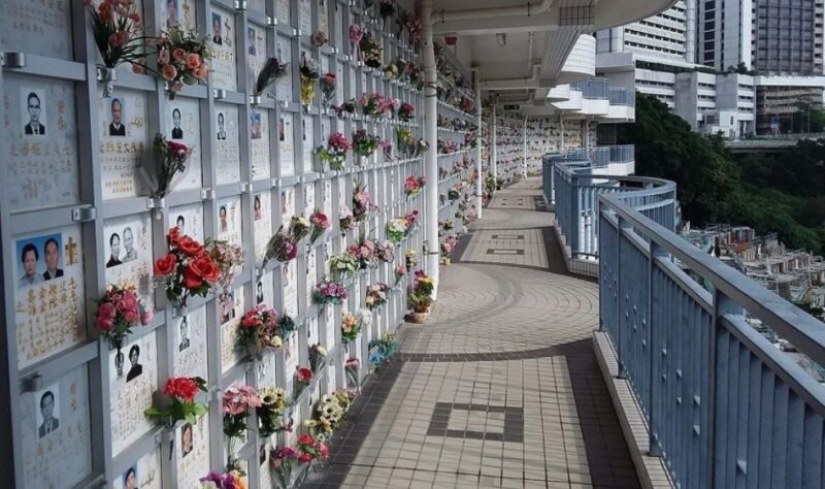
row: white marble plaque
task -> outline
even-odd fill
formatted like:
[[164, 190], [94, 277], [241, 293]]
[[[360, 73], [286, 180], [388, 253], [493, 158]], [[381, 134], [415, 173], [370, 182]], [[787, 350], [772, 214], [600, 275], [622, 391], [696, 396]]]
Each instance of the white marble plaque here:
[[266, 61], [267, 57], [266, 30], [250, 24], [248, 24], [245, 36], [245, 46], [247, 57], [248, 83], [248, 90], [251, 92]]
[[201, 172], [202, 164], [200, 116], [199, 101], [182, 97], [178, 97], [169, 102], [167, 110], [169, 132], [166, 136], [169, 140], [184, 144], [188, 147], [192, 148], [193, 152], [187, 161], [185, 171], [176, 178], [176, 190], [181, 189], [202, 188], [202, 176]]
[[36, 2], [23, 0], [3, 0], [0, 4], [0, 51], [7, 52], [22, 52], [35, 55], [69, 60], [73, 59], [73, 51], [71, 17], [70, 9], [73, 3], [69, 0], [41, 1]]
[[236, 37], [234, 15], [220, 9], [213, 9], [210, 16], [211, 36], [211, 47], [212, 57], [211, 61], [212, 81], [216, 88], [236, 91], [237, 86]]
[[174, 328], [175, 375], [179, 376], [208, 378], [207, 363], [207, 341], [206, 306], [193, 310], [189, 310], [187, 314], [172, 319], [170, 327]]
[[17, 341], [18, 367], [24, 368], [52, 355], [85, 341], [86, 305], [83, 278], [84, 265], [80, 225], [42, 232], [35, 235], [20, 237], [15, 239], [15, 309]]
[[276, 35], [276, 58], [281, 62], [287, 64], [287, 73], [283, 76], [277, 79], [275, 83], [275, 95], [278, 100], [282, 100], [290, 102], [294, 101], [292, 86], [293, 80], [292, 76], [293, 70], [297, 70], [298, 66], [292, 66], [292, 55], [291, 40], [285, 36]]
[[274, 305], [274, 293], [273, 272], [269, 271], [264, 273], [260, 280], [256, 283], [255, 294], [255, 305], [265, 304], [270, 305]]
[[313, 171], [313, 164], [314, 134], [313, 121], [308, 117], [301, 117], [302, 125], [302, 151], [303, 169], [304, 173]]
[[299, 28], [304, 36], [309, 36], [313, 34], [312, 25], [311, 0], [298, 0], [299, 18]]
[[260, 263], [263, 259], [266, 251], [266, 246], [273, 233], [272, 224], [272, 211], [271, 192], [267, 191], [255, 195], [253, 200], [254, 216], [255, 259], [256, 263]]
[[198, 203], [172, 208], [169, 213], [169, 225], [177, 227], [181, 232], [203, 243], [204, 237], [203, 205]]
[[262, 109], [253, 109], [250, 111], [251, 145], [251, 153], [252, 175], [253, 180], [267, 179], [270, 178], [270, 155], [269, 120], [269, 111]]
[[319, 280], [317, 276], [317, 262], [316, 247], [312, 247], [309, 252], [305, 256], [306, 264], [305, 268], [307, 277], [306, 284], [306, 297], [311, 297], [315, 287]]
[[349, 94], [344, 89], [344, 79], [345, 69], [343, 63], [336, 63], [336, 83], [335, 104], [340, 105], [344, 102], [345, 94]]
[[340, 7], [339, 2], [333, 2], [334, 6], [334, 20], [335, 28], [335, 46], [343, 53], [343, 48], [345, 44], [345, 39], [348, 39], [348, 32], [345, 34], [343, 19], [343, 11]]
[[320, 343], [319, 330], [319, 322], [317, 317], [309, 318], [307, 326], [307, 336], [308, 344], [312, 345]]
[[190, 30], [195, 28], [196, 10], [194, 0], [160, 0], [161, 10], [162, 24], [168, 26], [177, 24], [181, 25], [184, 29]]
[[286, 177], [295, 175], [295, 162], [294, 139], [293, 122], [294, 118], [293, 114], [289, 113], [281, 112], [279, 124], [280, 158], [279, 157], [280, 177]]
[[350, 66], [348, 70], [349, 78], [350, 82], [348, 85], [347, 95], [346, 99], [352, 99], [357, 97], [357, 88], [361, 85], [359, 81], [358, 73], [354, 67]]
[[233, 198], [222, 200], [218, 202], [218, 239], [227, 241], [237, 245], [242, 246], [242, 214], [240, 197], [233, 197]]
[[111, 98], [102, 98], [102, 85], [98, 90], [99, 98], [99, 120], [101, 176], [103, 187], [103, 199], [111, 199], [133, 197], [146, 193], [147, 189], [145, 179], [139, 173], [136, 167], [141, 160], [150, 156], [151, 144], [147, 121], [146, 96], [144, 92], [122, 89], [116, 90]]
[[324, 32], [329, 39], [329, 2], [338, 3], [333, 0], [318, 0], [319, 15], [318, 26], [318, 30]]
[[296, 215], [296, 205], [295, 196], [296, 192], [294, 187], [289, 187], [291, 188], [282, 189], [280, 194], [281, 216], [281, 222], [285, 230], [289, 226], [291, 218]]
[[332, 184], [330, 180], [323, 180], [323, 211], [326, 216], [330, 219], [332, 219]]
[[12, 211], [79, 203], [79, 189], [76, 114], [73, 83], [50, 79], [48, 81], [6, 73], [3, 82], [3, 96], [6, 115], [4, 122], [5, 133], [11, 137], [0, 140], [4, 161], [4, 188], [7, 203]]
[[[175, 487], [182, 489], [201, 489], [200, 479], [209, 473], [209, 459], [210, 453], [208, 416], [202, 416], [195, 425], [185, 424], [177, 430], [176, 442], [174, 446], [175, 458], [178, 469], [178, 479]], [[168, 446], [162, 448], [168, 451]]]
[[129, 282], [135, 283], [138, 287], [141, 300], [148, 309], [154, 310], [154, 300], [152, 292], [153, 259], [152, 248], [152, 232], [149, 212], [143, 214], [108, 220], [104, 224], [104, 254], [98, 258], [106, 270], [106, 283], [111, 284], [121, 284]]
[[294, 261], [288, 263], [283, 267], [284, 295], [284, 303], [283, 308], [287, 314], [294, 318], [298, 316], [298, 300], [297, 265]]
[[17, 455], [23, 460], [23, 472], [20, 477], [28, 487], [45, 488], [57, 488], [72, 487], [92, 473], [88, 368], [84, 365], [66, 373], [57, 379], [45, 383], [41, 389], [32, 393], [25, 393], [20, 396], [20, 437]]
[[275, 14], [280, 23], [283, 24], [292, 25], [291, 19], [291, 15], [290, 0], [275, 0]]
[[276, 371], [276, 359], [280, 352], [276, 350], [277, 351], [266, 351], [263, 356], [263, 358], [258, 364], [257, 374], [258, 376], [258, 385], [273, 385], [277, 382]]
[[220, 294], [218, 298], [219, 322], [221, 325], [221, 358], [222, 372], [225, 372], [239, 361], [241, 357], [235, 350], [235, 346], [237, 339], [237, 330], [241, 320], [246, 311], [244, 307], [245, 302], [244, 297], [244, 289], [240, 288], [227, 293]]
[[237, 106], [226, 104], [215, 104], [215, 124], [216, 130], [214, 138], [216, 149], [217, 171], [217, 184], [235, 183], [240, 181], [240, 158], [239, 147], [238, 114]]
[[336, 376], [337, 366], [335, 365], [329, 364], [327, 368], [327, 382], [326, 391], [329, 393], [336, 391]]
[[116, 478], [112, 485], [112, 489], [162, 489], [160, 466], [160, 450], [156, 450], [143, 456], [135, 463], [124, 471], [123, 474]]
[[304, 203], [303, 207], [304, 211], [303, 214], [307, 217], [314, 211], [316, 206], [315, 195], [315, 185], [308, 185], [304, 187]]
[[120, 351], [113, 349], [108, 353], [109, 371], [109, 386], [112, 400], [110, 409], [111, 417], [111, 433], [113, 454], [117, 455], [153, 428], [153, 424], [144, 416], [144, 410], [152, 406], [153, 394], [158, 388], [157, 345], [156, 336], [154, 332], [133, 341], [125, 343]]
[[335, 348], [335, 333], [336, 329], [340, 328], [340, 319], [336, 320], [335, 308], [329, 307], [324, 308], [326, 331], [326, 340], [325, 344], [328, 350]]

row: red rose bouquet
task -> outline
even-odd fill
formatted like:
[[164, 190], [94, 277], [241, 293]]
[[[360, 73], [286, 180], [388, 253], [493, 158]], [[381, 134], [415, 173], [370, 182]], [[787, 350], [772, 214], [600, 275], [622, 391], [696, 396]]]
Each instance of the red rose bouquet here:
[[146, 326], [151, 322], [153, 315], [152, 311], [147, 311], [141, 303], [138, 296], [136, 286], [132, 284], [124, 285], [108, 285], [104, 295], [97, 301], [98, 305], [96, 316], [95, 325], [101, 335], [109, 339], [113, 346], [120, 349], [124, 338], [132, 333], [131, 328], [139, 325]]
[[333, 73], [327, 73], [320, 77], [320, 85], [322, 96], [322, 105], [325, 112], [330, 106], [335, 96], [336, 88], [336, 75]]
[[244, 263], [243, 250], [240, 246], [221, 240], [215, 240], [208, 238], [205, 244], [205, 249], [207, 254], [213, 261], [220, 271], [219, 285], [225, 288], [229, 288], [236, 272], [241, 269]]
[[346, 159], [347, 151], [351, 149], [352, 145], [343, 134], [337, 132], [329, 135], [327, 147], [319, 146], [316, 150], [322, 164], [328, 164], [331, 170], [343, 170]]
[[305, 464], [309, 464], [317, 460], [326, 461], [329, 456], [329, 449], [327, 445], [308, 434], [304, 434], [298, 438], [296, 447], [298, 454], [298, 461]]
[[311, 383], [314, 376], [313, 370], [305, 367], [300, 367], [296, 369], [294, 381], [294, 393], [293, 398], [297, 399], [302, 391]]
[[328, 230], [331, 226], [329, 220], [325, 214], [319, 210], [316, 210], [310, 217], [311, 229], [310, 238], [310, 243], [312, 244]]
[[278, 334], [279, 328], [278, 314], [276, 310], [261, 304], [247, 312], [242, 319], [237, 329], [237, 338], [235, 346], [236, 350], [247, 352], [252, 357], [261, 361], [264, 351], [278, 348], [282, 346], [282, 340]]
[[187, 298], [194, 295], [205, 297], [213, 286], [220, 281], [221, 271], [200, 243], [188, 236], [183, 234], [176, 228], [171, 228], [166, 236], [170, 250], [166, 256], [155, 261], [153, 274], [157, 277], [164, 277], [167, 299], [185, 307]]
[[206, 38], [193, 31], [188, 32], [175, 25], [171, 26], [155, 40], [158, 50], [157, 60], [158, 64], [158, 72], [167, 85], [166, 92], [170, 98], [174, 98], [175, 94], [181, 91], [184, 84], [191, 85], [196, 84], [200, 81], [205, 81], [209, 71], [209, 67], [206, 61], [211, 57]]
[[201, 392], [206, 392], [206, 381], [198, 377], [191, 378], [185, 377], [169, 378], [160, 392], [165, 397], [162, 408], [151, 407], [144, 411], [144, 415], [151, 420], [160, 425], [171, 427], [180, 420], [194, 425], [208, 410], [206, 405], [195, 400], [196, 396]]
[[401, 120], [408, 122], [414, 120], [414, 106], [409, 103], [405, 102], [400, 105], [398, 111], [398, 115]]
[[406, 178], [405, 182], [405, 186], [404, 190], [407, 197], [412, 198], [418, 195], [423, 187], [426, 185], [426, 177], [422, 176], [420, 177], [416, 177], [411, 175]]
[[153, 158], [147, 158], [137, 167], [150, 189], [151, 198], [162, 198], [172, 191], [177, 183], [174, 178], [186, 171], [186, 162], [192, 153], [192, 149], [183, 144], [167, 140], [162, 134], [158, 133], [155, 138], [153, 146]]

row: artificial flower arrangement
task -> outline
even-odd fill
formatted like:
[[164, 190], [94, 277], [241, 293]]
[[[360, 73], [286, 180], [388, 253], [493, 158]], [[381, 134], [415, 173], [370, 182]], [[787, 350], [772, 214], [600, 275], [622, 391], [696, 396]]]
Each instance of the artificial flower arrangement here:
[[406, 214], [405, 213], [404, 219], [407, 223], [406, 230], [406, 235], [409, 236], [413, 231], [416, 227], [419, 216], [419, 211], [416, 209], [414, 209]]
[[387, 226], [387, 236], [389, 240], [396, 244], [400, 243], [403, 240], [407, 233], [407, 228], [408, 224], [405, 218], [395, 218], [388, 221]]
[[415, 274], [413, 285], [413, 290], [408, 297], [408, 303], [410, 308], [416, 313], [423, 314], [428, 312], [433, 300], [432, 296], [434, 289], [434, 279], [426, 275], [422, 270], [417, 270]]
[[222, 395], [223, 419], [223, 431], [228, 443], [227, 452], [227, 470], [241, 471], [238, 459], [233, 448], [235, 440], [243, 437], [247, 430], [246, 418], [252, 414], [253, 410], [261, 406], [262, 402], [255, 388], [248, 385], [234, 384], [225, 389]]
[[319, 30], [312, 35], [310, 39], [312, 47], [321, 47], [328, 43], [328, 38], [327, 34], [323, 31]]
[[395, 270], [396, 284], [400, 282], [402, 278], [408, 274], [408, 270], [405, 264], [401, 264], [397, 266], [396, 266]]
[[423, 25], [421, 19], [414, 15], [410, 15], [408, 19], [406, 26], [409, 38], [411, 44], [416, 47], [420, 47], [423, 40]]
[[237, 330], [237, 337], [235, 345], [235, 350], [246, 352], [249, 356], [258, 360], [262, 360], [265, 351], [277, 349], [282, 346], [282, 338], [278, 335], [279, 324], [277, 311], [263, 304], [259, 305], [248, 311], [241, 320]]
[[170, 229], [166, 236], [169, 249], [167, 256], [157, 259], [154, 265], [154, 276], [164, 278], [166, 295], [169, 300], [183, 307], [190, 296], [198, 296], [205, 297], [214, 285], [220, 282], [221, 271], [201, 244], [192, 238], [183, 234], [176, 227]]
[[311, 383], [314, 377], [314, 370], [304, 367], [297, 367], [295, 376], [294, 381], [294, 388], [293, 399], [297, 399], [300, 395], [303, 390]]
[[396, 144], [398, 148], [398, 151], [408, 157], [413, 157], [415, 150], [415, 137], [413, 131], [407, 127], [398, 127], [396, 130]]
[[455, 188], [452, 188], [448, 190], [448, 194], [447, 195], [449, 200], [452, 201], [458, 200], [461, 196], [460, 190], [459, 190]]
[[309, 238], [310, 244], [315, 243], [331, 226], [329, 219], [321, 210], [316, 209], [311, 215], [309, 219], [311, 225], [311, 229]]
[[361, 58], [365, 65], [371, 68], [381, 68], [381, 64], [383, 59], [383, 49], [379, 40], [373, 37], [371, 33], [367, 31], [365, 31], [359, 43]]
[[320, 85], [322, 96], [322, 106], [324, 111], [327, 111], [330, 107], [335, 96], [336, 90], [336, 75], [333, 73], [327, 73], [320, 77]]
[[378, 149], [379, 143], [379, 139], [377, 136], [370, 134], [364, 129], [360, 129], [353, 134], [353, 143], [352, 141], [353, 152], [361, 158], [356, 160], [359, 166], [362, 164], [364, 159], [368, 158]]
[[331, 256], [329, 266], [331, 275], [338, 281], [357, 272], [359, 268], [358, 264], [352, 254], [345, 250], [344, 252], [337, 254]]
[[387, 240], [380, 243], [376, 249], [376, 256], [380, 262], [390, 263], [394, 261], [394, 244]]
[[386, 115], [393, 108], [393, 99], [386, 97], [379, 93], [370, 93], [370, 94], [363, 96], [358, 100], [358, 104], [362, 113], [364, 116], [381, 117]]
[[185, 31], [177, 25], [172, 25], [157, 38], [155, 42], [158, 49], [157, 59], [158, 67], [157, 71], [166, 83], [166, 92], [170, 99], [174, 98], [175, 94], [181, 91], [184, 84], [189, 85], [196, 84], [200, 81], [205, 81], [209, 71], [209, 67], [205, 60], [211, 59], [211, 54], [206, 37], [200, 35], [193, 31]]
[[377, 267], [376, 245], [366, 234], [366, 233], [363, 229], [359, 236], [359, 241], [349, 246], [347, 250], [350, 255], [352, 255], [360, 270], [364, 270]]
[[107, 98], [111, 96], [114, 88], [114, 76], [108, 74], [122, 64], [129, 63], [135, 73], [143, 73], [146, 68], [144, 63], [145, 57], [149, 53], [145, 52], [145, 43], [151, 39], [144, 35], [142, 20], [136, 3], [132, 1], [114, 0], [104, 0], [96, 6], [91, 0], [84, 0], [83, 4], [88, 10], [90, 14], [93, 36], [101, 58], [102, 62], [99, 66], [105, 74], [103, 78], [106, 83], [103, 96]]
[[322, 345], [318, 344], [314, 344], [309, 347], [308, 352], [308, 358], [310, 363], [310, 367], [313, 373], [317, 372], [319, 368], [323, 363], [327, 357], [328, 353], [326, 349]]
[[301, 61], [300, 68], [300, 95], [301, 103], [306, 110], [312, 102], [315, 95], [315, 81], [319, 79], [320, 75], [316, 60], [304, 56]]
[[387, 140], [379, 140], [379, 146], [381, 147], [383, 155], [385, 160], [389, 161], [394, 159], [392, 152], [393, 147], [391, 142]]
[[363, 37], [364, 33], [362, 27], [358, 24], [352, 24], [349, 28], [349, 38], [351, 43], [350, 54], [352, 58], [357, 60], [361, 60], [360, 49], [360, 43]]
[[450, 264], [450, 255], [455, 247], [457, 243], [457, 238], [451, 234], [445, 238], [445, 241], [441, 243], [442, 263], [446, 264]]
[[291, 430], [291, 422], [286, 422], [283, 418], [285, 411], [289, 405], [285, 390], [279, 387], [271, 386], [258, 390], [258, 396], [261, 401], [261, 405], [255, 409], [259, 423], [259, 435], [263, 438], [267, 438], [276, 433]]
[[144, 415], [155, 424], [171, 428], [179, 421], [185, 421], [191, 424], [195, 424], [201, 416], [207, 413], [208, 409], [207, 405], [196, 401], [196, 396], [201, 392], [206, 392], [206, 381], [199, 377], [176, 377], [167, 380], [160, 392], [165, 398], [162, 403], [162, 407], [150, 407], [144, 411]]
[[398, 110], [398, 116], [400, 120], [407, 122], [414, 120], [414, 106], [407, 102], [402, 102]]
[[307, 434], [304, 434], [299, 437], [297, 441], [298, 461], [305, 464], [310, 464], [316, 461], [326, 462], [329, 457], [329, 448], [322, 440], [318, 440]]
[[297, 330], [297, 326], [293, 319], [286, 312], [282, 312], [278, 320], [277, 335], [281, 338], [287, 338], [289, 334]]
[[352, 387], [356, 389], [360, 389], [360, 377], [359, 373], [360, 369], [360, 362], [358, 358], [348, 358], [346, 361], [344, 366], [347, 380], [347, 385]]
[[326, 279], [316, 285], [315, 291], [313, 293], [313, 302], [322, 305], [330, 304], [339, 305], [343, 303], [347, 298], [347, 291], [345, 286], [335, 282]]
[[395, 62], [393, 62], [383, 67], [382, 71], [384, 75], [387, 79], [394, 80], [398, 80], [401, 74], [397, 65]]
[[280, 62], [278, 59], [273, 57], [266, 60], [256, 80], [253, 96], [261, 96], [277, 79], [287, 75], [287, 63]]
[[429, 143], [423, 138], [419, 138], [416, 142], [413, 151], [413, 157], [417, 157], [421, 155], [427, 151], [430, 147]]
[[441, 226], [443, 230], [452, 230], [454, 227], [454, 221], [451, 219], [447, 219], [447, 220], [440, 222], [440, 226]]
[[361, 182], [356, 182], [354, 188], [352, 201], [353, 207], [353, 215], [356, 222], [361, 222], [366, 220], [370, 211], [376, 212], [380, 210], [378, 206], [373, 203], [371, 196], [366, 189], [366, 185]]
[[426, 177], [424, 176], [416, 177], [411, 175], [406, 178], [404, 187], [405, 195], [409, 198], [413, 198], [419, 194], [422, 189], [426, 184]]
[[376, 370], [381, 365], [390, 361], [397, 351], [397, 342], [393, 333], [387, 333], [381, 339], [377, 338], [371, 341], [368, 346], [368, 356], [369, 362]]
[[123, 285], [108, 285], [104, 294], [97, 302], [98, 306], [96, 314], [95, 325], [101, 335], [107, 338], [112, 346], [121, 350], [124, 338], [132, 333], [132, 328], [138, 326], [147, 326], [153, 318], [153, 313], [145, 309], [139, 298], [135, 284], [127, 283]]
[[345, 205], [339, 206], [339, 227], [342, 237], [348, 232], [356, 228], [356, 221], [353, 213], [351, 209]]
[[405, 262], [407, 270], [413, 270], [418, 264], [418, 259], [416, 251], [412, 249], [408, 249], [405, 254]]
[[186, 163], [192, 153], [193, 149], [181, 143], [167, 140], [162, 134], [157, 133], [153, 143], [153, 158], [146, 158], [138, 165], [138, 169], [150, 188], [150, 197], [159, 199], [164, 197], [173, 190], [176, 183], [175, 178], [186, 170]]
[[326, 147], [320, 146], [315, 150], [323, 164], [327, 164], [331, 170], [339, 171], [344, 169], [346, 159], [347, 151], [351, 149], [352, 145], [342, 133], [337, 132], [330, 135]]
[[460, 109], [465, 112], [469, 113], [473, 111], [475, 104], [472, 98], [466, 96], [462, 96], [460, 104]]
[[315, 438], [322, 440], [329, 440], [338, 424], [343, 420], [352, 402], [353, 395], [346, 391], [336, 391], [336, 392], [322, 396], [313, 407], [311, 418], [305, 421], [304, 425], [310, 428]]
[[211, 472], [206, 476], [200, 479], [200, 489], [247, 489], [248, 487], [247, 483], [243, 478], [243, 473], [237, 470], [231, 470], [225, 473]]
[[381, 0], [379, 4], [379, 13], [382, 18], [384, 22], [384, 29], [389, 31], [389, 24], [396, 12], [395, 0]]
[[424, 86], [423, 72], [420, 66], [411, 61], [407, 65], [405, 72], [411, 86], [417, 90], [422, 90]]
[[270, 260], [275, 259], [282, 262], [287, 262], [294, 259], [297, 255], [298, 251], [298, 242], [309, 234], [311, 225], [307, 219], [302, 217], [292, 216], [288, 229], [284, 231], [283, 226], [272, 236], [267, 244], [264, 260], [262, 267], [264, 267]]
[[341, 331], [343, 344], [351, 343], [355, 341], [360, 333], [361, 327], [361, 321], [353, 314], [345, 310], [342, 315]]
[[209, 256], [218, 268], [220, 272], [220, 277], [217, 284], [227, 290], [231, 285], [235, 273], [241, 269], [244, 263], [244, 252], [242, 247], [224, 240], [215, 240], [208, 237], [204, 246], [207, 256]]
[[384, 283], [380, 283], [367, 286], [365, 300], [365, 304], [368, 309], [372, 310], [383, 305], [387, 302], [387, 297], [389, 290], [389, 286]]

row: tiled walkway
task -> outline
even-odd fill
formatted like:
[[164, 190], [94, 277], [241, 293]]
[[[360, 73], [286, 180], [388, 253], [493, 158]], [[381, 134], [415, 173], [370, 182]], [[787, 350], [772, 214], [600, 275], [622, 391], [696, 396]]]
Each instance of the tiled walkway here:
[[[591, 348], [590, 333], [598, 324], [597, 286], [591, 282], [553, 272], [558, 260], [545, 250], [544, 239], [551, 216], [534, 210], [538, 181], [533, 179], [500, 192], [473, 231], [461, 260], [443, 271], [438, 303], [427, 325], [406, 325], [401, 329], [401, 359], [379, 372], [350, 411], [350, 423], [333, 439], [333, 458], [322, 479], [311, 484], [315, 487], [438, 488], [468, 487], [543, 488], [640, 488], [616, 415]], [[516, 238], [492, 238], [493, 234], [524, 235], [520, 248], [536, 261], [514, 265], [507, 254], [478, 254], [477, 250], [512, 243]]]

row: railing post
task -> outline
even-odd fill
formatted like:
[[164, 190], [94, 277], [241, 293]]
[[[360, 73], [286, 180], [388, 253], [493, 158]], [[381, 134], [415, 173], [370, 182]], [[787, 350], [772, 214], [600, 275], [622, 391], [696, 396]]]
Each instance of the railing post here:
[[649, 408], [648, 416], [649, 428], [649, 455], [655, 457], [661, 457], [662, 453], [658, 438], [657, 420], [655, 416], [659, 403], [660, 394], [659, 389], [660, 382], [658, 381], [660, 369], [657, 368], [658, 348], [656, 343], [658, 336], [655, 332], [655, 328], [660, 323], [654, 319], [654, 295], [656, 291], [654, 280], [657, 257], [665, 255], [654, 241], [650, 239], [649, 248], [648, 277], [648, 297], [647, 312], [649, 356], [649, 400], [648, 404]]
[[577, 176], [571, 176], [570, 181], [570, 210], [569, 214], [575, 222], [570, 223], [570, 228], [568, 232], [570, 239], [569, 243], [572, 257], [575, 259], [579, 249], [580, 217], [580, 190]]
[[622, 379], [626, 379], [626, 373], [623, 361], [623, 337], [622, 330], [624, 326], [623, 305], [624, 300], [622, 286], [622, 234], [625, 226], [623, 218], [617, 214], [617, 250], [616, 254], [617, 300], [617, 305], [616, 309], [617, 313], [616, 344], [618, 368], [617, 378]]

